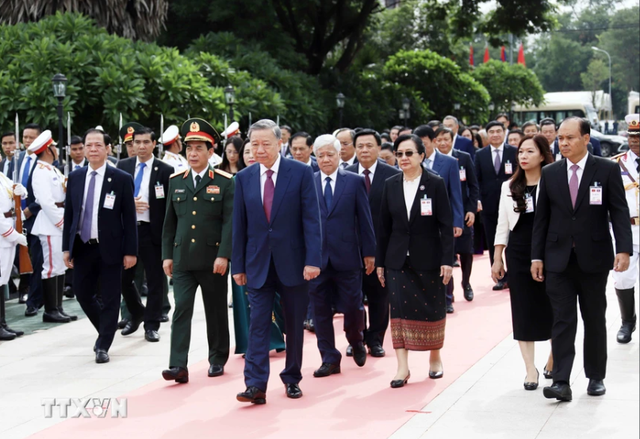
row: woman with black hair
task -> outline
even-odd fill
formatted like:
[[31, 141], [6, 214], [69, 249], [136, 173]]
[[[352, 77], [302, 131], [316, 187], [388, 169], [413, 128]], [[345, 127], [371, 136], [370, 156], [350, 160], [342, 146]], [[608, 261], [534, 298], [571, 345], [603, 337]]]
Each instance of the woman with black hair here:
[[[539, 373], [534, 364], [535, 341], [550, 340], [553, 321], [552, 309], [545, 288], [545, 282], [535, 282], [530, 275], [531, 259], [531, 242], [538, 190], [542, 167], [554, 161], [547, 139], [541, 135], [523, 137], [518, 147], [516, 169], [512, 178], [504, 182], [501, 189], [498, 224], [495, 239], [495, 252], [491, 275], [496, 282], [504, 276], [503, 252], [506, 247], [506, 261], [508, 267], [514, 340], [518, 340], [526, 369], [525, 390], [535, 390], [538, 386]], [[551, 378], [550, 374], [553, 364], [553, 359], [551, 353], [544, 369], [545, 378]]]
[[222, 162], [216, 167], [219, 169], [234, 175], [246, 166], [240, 153], [243, 145], [243, 140], [237, 135], [226, 140], [224, 152], [222, 158]]

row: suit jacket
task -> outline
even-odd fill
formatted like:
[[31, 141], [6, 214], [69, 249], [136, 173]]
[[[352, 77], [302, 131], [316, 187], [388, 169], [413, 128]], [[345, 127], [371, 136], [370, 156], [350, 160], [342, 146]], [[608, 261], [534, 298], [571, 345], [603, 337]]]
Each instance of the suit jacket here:
[[[30, 232], [38, 214], [42, 207], [36, 202], [34, 192], [32, 186], [32, 179], [33, 171], [35, 168], [33, 161], [37, 161], [37, 156], [32, 155], [32, 162], [28, 178], [26, 187], [28, 194], [26, 201], [26, 207], [30, 210], [31, 216], [23, 222], [23, 226]], [[19, 173], [24, 160], [27, 155], [26, 151], [21, 151], [18, 160], [18, 171]], [[20, 184], [22, 181], [21, 176], [18, 176]]]
[[[209, 170], [204, 176], [197, 187], [194, 187], [193, 177], [190, 169], [174, 174], [169, 183], [169, 190], [166, 194], [167, 198], [166, 215], [162, 232], [162, 259], [173, 259], [174, 270], [185, 271], [211, 270], [217, 257], [230, 259], [232, 244], [232, 227], [234, 195], [234, 181], [230, 174], [213, 168], [209, 165]], [[172, 165], [164, 164], [172, 169]]]
[[[380, 218], [380, 211], [384, 186], [385, 181], [389, 178], [402, 172], [400, 170], [380, 161], [378, 161], [373, 179], [368, 196], [372, 219], [375, 233], [377, 234]], [[354, 164], [346, 168], [346, 170], [357, 174], [359, 164], [355, 161]]]
[[432, 168], [444, 180], [453, 214], [453, 227], [464, 228], [464, 214], [461, 187], [458, 164], [457, 160], [453, 158], [443, 154], [436, 150], [436, 154]]
[[318, 165], [317, 163], [317, 159], [313, 156], [311, 156], [310, 159], [311, 161], [311, 165], [310, 165], [314, 173], [318, 172], [320, 170]]
[[247, 277], [247, 287], [255, 289], [261, 288], [266, 281], [272, 258], [279, 278], [285, 286], [296, 286], [304, 283], [303, 272], [305, 266], [321, 267], [322, 252], [321, 245], [321, 231], [319, 207], [312, 169], [307, 165], [280, 157], [270, 221], [267, 221], [262, 202], [260, 178], [261, 166], [257, 164], [241, 170], [236, 176], [236, 184], [234, 201], [233, 226], [232, 274], [245, 273]]
[[[490, 145], [481, 149], [477, 152], [475, 161], [476, 175], [478, 180], [480, 191], [480, 199], [482, 203], [483, 213], [489, 215], [498, 215], [500, 193], [502, 183], [510, 178], [515, 172], [517, 164], [516, 159], [516, 154], [517, 148], [505, 143], [503, 151], [499, 173], [496, 175], [493, 161], [494, 155]], [[511, 162], [512, 174], [505, 174], [505, 163]]]
[[460, 171], [464, 170], [466, 180], [460, 180], [464, 214], [470, 212], [475, 215], [477, 212], [477, 202], [479, 198], [479, 186], [475, 171], [475, 167], [473, 161], [469, 155], [465, 152], [454, 149], [452, 149], [452, 156], [458, 160], [458, 170]]
[[322, 264], [321, 269], [325, 269], [330, 260], [334, 269], [341, 271], [357, 270], [363, 268], [363, 256], [375, 257], [375, 237], [367, 193], [363, 176], [357, 175], [350, 172], [338, 169], [332, 201], [330, 209], [327, 209], [323, 190], [326, 183], [322, 181], [320, 172], [315, 172], [315, 179], [317, 194], [319, 200], [322, 230]]
[[[149, 189], [149, 211], [152, 239], [154, 245], [160, 246], [162, 242], [163, 227], [166, 210], [166, 199], [170, 196], [169, 187], [169, 178], [174, 172], [173, 167], [154, 157], [150, 170]], [[133, 179], [135, 175], [136, 157], [124, 159], [118, 162], [117, 168], [127, 172]], [[159, 183], [163, 188], [163, 197], [157, 198], [155, 188]]]
[[[532, 242], [532, 259], [544, 261], [546, 270], [552, 272], [561, 272], [566, 269], [573, 246], [577, 257], [577, 261], [581, 269], [588, 272], [607, 272], [613, 268], [614, 256], [612, 242], [609, 231], [609, 220], [611, 221], [617, 252], [632, 254], [632, 237], [630, 217], [619, 167], [616, 162], [593, 156], [589, 154], [580, 183], [575, 208], [572, 207], [567, 172], [568, 161], [564, 159], [544, 167], [539, 187], [540, 191], [534, 223]], [[594, 205], [590, 204], [590, 188], [597, 182], [602, 189], [602, 205]]]
[[[508, 245], [509, 237], [509, 232], [513, 231], [519, 220], [521, 213], [514, 210], [516, 204], [512, 199], [510, 186], [511, 180], [507, 180], [502, 184], [499, 205], [499, 213], [498, 220], [494, 242], [494, 245]], [[540, 191], [537, 187], [534, 195], [537, 202]]]
[[[137, 230], [134, 197], [134, 185], [132, 177], [125, 172], [107, 164], [98, 205], [98, 238], [101, 257], [105, 264], [121, 264], [125, 255], [137, 256]], [[80, 225], [85, 183], [89, 167], [84, 167], [69, 174], [66, 193], [62, 250], [71, 252], [69, 257], [73, 258], [74, 240], [79, 238], [78, 234]], [[116, 195], [112, 210], [104, 207], [105, 196], [107, 193]]]
[[[5, 174], [9, 179], [13, 179], [14, 160], [9, 160], [7, 171]], [[8, 159], [5, 156], [0, 162], [0, 172], [3, 172]]]
[[[398, 174], [388, 179], [385, 183], [381, 206], [380, 221], [380, 228], [377, 235], [377, 244], [376, 265], [400, 271], [408, 255], [411, 265], [418, 270], [434, 270], [443, 265], [453, 265], [454, 245], [452, 214], [444, 181], [441, 177], [424, 171], [411, 210], [410, 218], [407, 217], [403, 186], [403, 174]], [[432, 215], [426, 216], [421, 215], [420, 199], [426, 197], [432, 200]]]
[[473, 145], [472, 141], [466, 138], [459, 135], [456, 135], [455, 141], [453, 145], [454, 150], [458, 150], [463, 151], [469, 154], [472, 161], [475, 160], [476, 149]]

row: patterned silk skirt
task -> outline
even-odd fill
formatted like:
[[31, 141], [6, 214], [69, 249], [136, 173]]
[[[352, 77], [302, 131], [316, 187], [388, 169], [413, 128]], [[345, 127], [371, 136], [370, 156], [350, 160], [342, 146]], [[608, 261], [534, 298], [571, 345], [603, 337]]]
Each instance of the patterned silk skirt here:
[[403, 349], [419, 351], [442, 349], [445, 334], [446, 310], [445, 287], [439, 274], [439, 270], [419, 271], [409, 266], [408, 259], [401, 270], [387, 270], [386, 278], [388, 283], [391, 311], [390, 310], [392, 339], [394, 349]]

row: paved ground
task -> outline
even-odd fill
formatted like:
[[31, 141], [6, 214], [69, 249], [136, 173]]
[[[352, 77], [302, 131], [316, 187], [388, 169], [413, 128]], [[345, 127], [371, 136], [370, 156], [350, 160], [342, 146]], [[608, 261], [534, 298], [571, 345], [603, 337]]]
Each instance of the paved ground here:
[[[517, 343], [510, 336], [506, 338], [403, 425], [399, 425], [392, 438], [495, 438], [540, 439], [639, 438], [639, 369], [638, 332], [630, 345], [620, 345], [614, 341], [620, 320], [613, 288], [609, 286], [608, 332], [609, 348], [608, 376], [606, 380], [607, 395], [597, 398], [586, 395], [587, 382], [582, 367], [581, 345], [582, 329], [579, 328], [577, 353], [572, 380], [574, 399], [571, 403], [552, 402], [542, 397], [543, 380], [538, 391], [526, 392], [521, 385], [525, 374]], [[0, 439], [23, 438], [61, 422], [60, 418], [46, 419], [41, 403], [43, 398], [66, 396], [117, 397], [159, 380], [159, 370], [167, 366], [169, 325], [163, 325], [160, 331], [163, 341], [159, 344], [145, 343], [140, 330], [136, 335], [124, 338], [119, 335], [111, 354], [113, 359], [108, 376], [97, 376], [91, 347], [95, 338], [94, 329], [86, 318], [72, 324], [55, 325], [40, 331], [40, 317], [23, 324], [24, 318], [11, 325], [36, 331], [15, 341], [0, 344]], [[206, 358], [206, 341], [204, 337], [193, 337], [190, 357], [194, 362]], [[193, 328], [194, 334], [204, 333], [204, 318], [200, 299], [196, 301]], [[550, 348], [546, 342], [537, 345], [537, 365], [541, 371]], [[9, 307], [12, 321], [25, 306], [11, 303]], [[65, 310], [75, 310], [74, 301], [65, 300]], [[56, 437], [44, 431], [41, 437]], [[157, 437], [167, 436], [158, 431]]]

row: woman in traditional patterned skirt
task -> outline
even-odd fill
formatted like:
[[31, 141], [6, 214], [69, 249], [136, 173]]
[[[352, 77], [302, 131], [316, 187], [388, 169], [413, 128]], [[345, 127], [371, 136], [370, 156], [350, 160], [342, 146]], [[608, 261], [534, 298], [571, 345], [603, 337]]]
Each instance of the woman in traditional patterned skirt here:
[[377, 232], [377, 253], [376, 258], [377, 274], [382, 285], [388, 282], [391, 311], [391, 323], [392, 339], [398, 363], [397, 374], [391, 382], [391, 388], [403, 387], [409, 379], [408, 350], [431, 351], [429, 377], [435, 379], [443, 377], [443, 367], [440, 353], [444, 340], [446, 311], [445, 286], [451, 279], [454, 250], [452, 214], [444, 181], [434, 173], [423, 169], [422, 163], [425, 158], [425, 148], [420, 138], [414, 135], [404, 135], [397, 138], [394, 146], [402, 173], [386, 180], [382, 198], [380, 228]]

